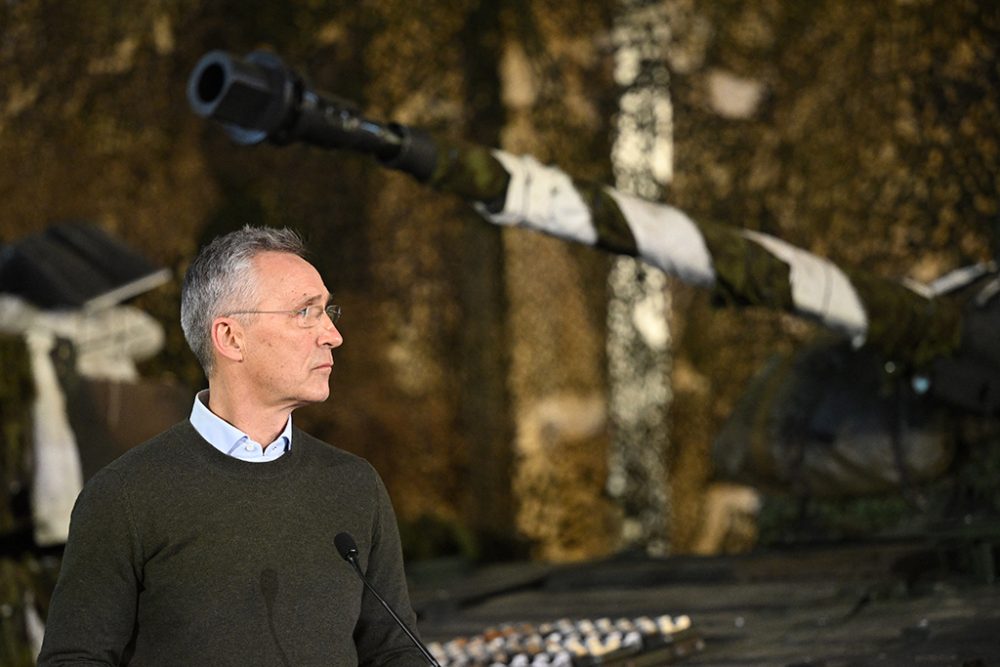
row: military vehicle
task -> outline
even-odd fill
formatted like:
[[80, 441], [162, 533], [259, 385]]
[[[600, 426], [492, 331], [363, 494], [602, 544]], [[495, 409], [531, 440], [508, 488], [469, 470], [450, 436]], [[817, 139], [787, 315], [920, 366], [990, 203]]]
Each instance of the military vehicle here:
[[419, 129], [365, 118], [350, 102], [315, 91], [276, 55], [258, 50], [242, 58], [214, 50], [199, 60], [189, 79], [188, 101], [196, 114], [220, 122], [236, 144], [302, 144], [369, 154], [387, 167], [405, 172], [430, 187], [466, 199], [487, 221], [499, 225], [514, 225], [640, 259], [687, 283], [709, 289], [721, 305], [767, 307], [817, 322], [832, 333], [791, 358], [778, 361], [761, 372], [715, 442], [714, 463], [721, 476], [821, 497], [859, 496], [894, 489], [909, 492], [915, 484], [937, 478], [948, 469], [953, 454], [953, 420], [969, 414], [992, 420], [1000, 407], [1000, 299], [1000, 275], [993, 261], [960, 269], [928, 285], [891, 281], [857, 268], [845, 268], [766, 234], [693, 219], [669, 204], [646, 201], [599, 184], [574, 179], [559, 168], [542, 164], [532, 157], [436, 138]]

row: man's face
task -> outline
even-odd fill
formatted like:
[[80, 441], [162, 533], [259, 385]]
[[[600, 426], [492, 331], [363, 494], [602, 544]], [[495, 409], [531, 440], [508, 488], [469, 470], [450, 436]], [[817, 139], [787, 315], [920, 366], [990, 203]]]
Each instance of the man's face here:
[[[280, 407], [292, 409], [311, 403], [324, 401], [329, 395], [329, 380], [333, 366], [332, 350], [344, 343], [341, 334], [327, 316], [323, 315], [317, 324], [308, 328], [300, 327], [294, 315], [281, 313], [254, 314], [244, 329], [243, 379], [248, 383], [247, 391], [260, 408]], [[288, 253], [266, 252], [255, 257], [253, 261], [257, 273], [259, 301], [252, 309], [263, 311], [293, 311], [309, 305], [325, 306], [331, 296], [317, 270], [304, 259]]]

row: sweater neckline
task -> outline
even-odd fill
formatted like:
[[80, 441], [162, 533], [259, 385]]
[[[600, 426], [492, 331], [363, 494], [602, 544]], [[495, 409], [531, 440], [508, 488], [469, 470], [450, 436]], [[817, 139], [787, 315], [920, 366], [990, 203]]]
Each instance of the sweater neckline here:
[[189, 445], [190, 454], [209, 468], [227, 476], [249, 479], [269, 479], [283, 476], [298, 468], [304, 458], [307, 447], [303, 433], [293, 426], [292, 433], [292, 444], [289, 450], [277, 459], [265, 462], [256, 462], [244, 461], [227, 455], [216, 448], [199, 434], [188, 419], [178, 425], [180, 439]]

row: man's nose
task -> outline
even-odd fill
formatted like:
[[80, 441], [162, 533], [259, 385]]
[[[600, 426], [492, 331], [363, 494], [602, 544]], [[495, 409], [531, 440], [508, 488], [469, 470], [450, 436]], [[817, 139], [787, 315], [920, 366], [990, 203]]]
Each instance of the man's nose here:
[[325, 321], [321, 325], [321, 333], [319, 339], [320, 344], [333, 348], [337, 348], [343, 344], [343, 337], [336, 325], [332, 321], [328, 316], [324, 315]]

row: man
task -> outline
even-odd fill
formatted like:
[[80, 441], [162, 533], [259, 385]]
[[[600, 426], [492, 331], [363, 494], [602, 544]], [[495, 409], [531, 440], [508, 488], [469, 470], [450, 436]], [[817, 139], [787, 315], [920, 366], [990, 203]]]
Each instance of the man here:
[[316, 269], [304, 259], [302, 240], [289, 230], [247, 227], [213, 240], [192, 262], [182, 289], [181, 320], [186, 339], [205, 370], [209, 386], [196, 397], [190, 418], [125, 454], [90, 480], [76, 502], [59, 581], [53, 595], [39, 664], [166, 665], [425, 665], [422, 656], [334, 549], [334, 535], [349, 532], [357, 542], [361, 565], [373, 585], [412, 627], [415, 621], [406, 591], [397, 526], [387, 493], [375, 471], [363, 460], [319, 441], [291, 425], [293, 409], [328, 398], [334, 350], [344, 341], [335, 324], [340, 314]]

